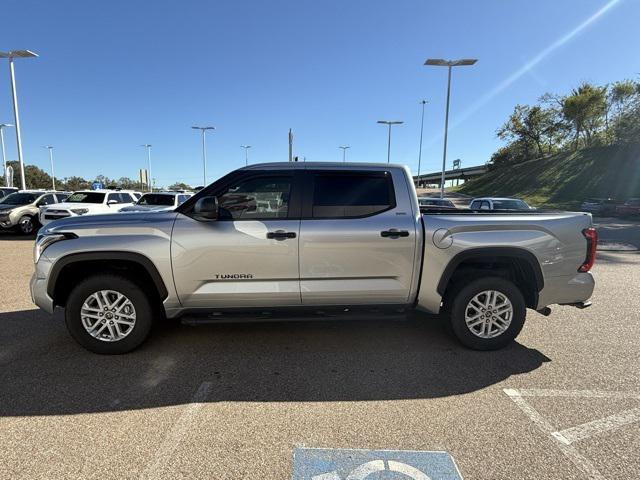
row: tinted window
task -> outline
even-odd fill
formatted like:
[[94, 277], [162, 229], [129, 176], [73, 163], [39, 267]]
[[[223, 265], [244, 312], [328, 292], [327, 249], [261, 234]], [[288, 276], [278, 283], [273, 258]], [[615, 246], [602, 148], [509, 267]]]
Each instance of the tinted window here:
[[158, 194], [144, 194], [138, 202], [138, 205], [163, 206], [173, 206], [174, 202], [174, 195]]
[[178, 195], [178, 204], [181, 204], [187, 200], [187, 199], [191, 197], [188, 195]]
[[32, 203], [36, 200], [39, 195], [32, 193], [13, 193], [2, 199], [0, 203], [4, 204], [15, 205], [26, 205]]
[[223, 194], [218, 196], [219, 212], [219, 217], [223, 219], [271, 219], [287, 217], [291, 184], [291, 176], [264, 176], [242, 180], [228, 188]]
[[121, 199], [121, 195], [117, 193], [110, 193], [107, 198], [107, 202], [115, 201], [117, 203], [122, 203]]
[[313, 218], [350, 218], [375, 214], [392, 208], [395, 204], [391, 179], [388, 174], [366, 174], [316, 173], [314, 177], [313, 207], [312, 214]]
[[66, 202], [73, 203], [92, 203], [99, 204], [103, 202], [105, 195], [104, 193], [94, 192], [76, 192], [69, 196], [66, 200]]
[[490, 210], [491, 208], [490, 203], [487, 201], [482, 201], [480, 204], [480, 209], [485, 210]]
[[119, 196], [120, 199], [120, 203], [134, 203], [136, 200], [131, 194], [127, 193], [120, 193]]
[[480, 202], [478, 201], [473, 201], [470, 205], [470, 209], [478, 209], [480, 204]]
[[510, 199], [508, 200], [493, 200], [494, 209], [513, 210], [529, 210], [529, 207], [523, 200]]
[[56, 196], [58, 202], [64, 202], [69, 196], [69, 194], [67, 194], [57, 193]]
[[56, 199], [55, 199], [54, 195], [50, 194], [46, 195], [44, 195], [38, 202], [38, 206], [43, 205], [50, 205], [56, 203]]

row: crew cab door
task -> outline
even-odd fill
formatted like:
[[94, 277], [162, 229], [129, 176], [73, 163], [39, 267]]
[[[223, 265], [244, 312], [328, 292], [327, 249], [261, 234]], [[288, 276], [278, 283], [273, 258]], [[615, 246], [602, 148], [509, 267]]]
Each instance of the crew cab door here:
[[308, 305], [403, 304], [409, 301], [416, 251], [416, 226], [406, 181], [401, 170], [386, 169], [355, 171], [325, 170], [319, 169], [306, 171], [303, 204], [303, 218], [300, 231], [300, 269], [302, 304]]
[[179, 212], [175, 222], [172, 237], [171, 257], [177, 294], [183, 306], [212, 308], [241, 307], [290, 306], [301, 305], [299, 284], [298, 247], [300, 228], [300, 200], [295, 181], [297, 174], [292, 171], [239, 171], [227, 181], [219, 182], [208, 188], [206, 193], [217, 196], [220, 216], [214, 221], [199, 221]]

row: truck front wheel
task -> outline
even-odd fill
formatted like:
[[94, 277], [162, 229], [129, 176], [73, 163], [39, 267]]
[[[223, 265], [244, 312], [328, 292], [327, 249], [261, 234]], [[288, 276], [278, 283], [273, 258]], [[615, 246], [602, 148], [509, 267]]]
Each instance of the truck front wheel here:
[[526, 309], [524, 297], [518, 287], [508, 280], [500, 277], [487, 277], [473, 280], [459, 288], [453, 296], [450, 312], [451, 316], [450, 320], [452, 329], [455, 335], [462, 344], [472, 349], [479, 350], [494, 350], [504, 347], [515, 339], [523, 327], [526, 315]]
[[141, 344], [149, 335], [153, 319], [153, 309], [148, 294], [135, 283], [126, 278], [111, 274], [99, 274], [85, 279], [76, 286], [69, 295], [66, 306], [65, 317], [67, 328], [73, 338], [86, 349], [98, 354], [120, 354], [129, 352]]

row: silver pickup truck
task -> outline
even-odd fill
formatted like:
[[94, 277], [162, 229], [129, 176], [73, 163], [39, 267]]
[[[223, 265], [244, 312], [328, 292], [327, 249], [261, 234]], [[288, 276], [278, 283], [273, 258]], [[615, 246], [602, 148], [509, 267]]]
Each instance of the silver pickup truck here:
[[254, 165], [232, 172], [207, 187], [172, 212], [86, 216], [54, 221], [39, 231], [34, 250], [35, 272], [30, 283], [33, 302], [51, 314], [56, 306], [65, 308], [66, 325], [73, 338], [92, 352], [108, 354], [129, 352], [148, 337], [154, 320], [204, 312], [211, 319], [224, 312], [294, 312], [296, 319], [308, 312], [355, 311], [359, 309], [400, 312], [415, 309], [449, 316], [454, 335], [467, 347], [486, 350], [501, 348], [514, 339], [522, 329], [527, 307], [549, 315], [551, 303], [586, 307], [595, 285], [590, 270], [594, 260], [597, 239], [590, 214], [578, 213], [447, 211], [421, 212], [409, 169], [396, 165], [325, 163], [276, 163]]

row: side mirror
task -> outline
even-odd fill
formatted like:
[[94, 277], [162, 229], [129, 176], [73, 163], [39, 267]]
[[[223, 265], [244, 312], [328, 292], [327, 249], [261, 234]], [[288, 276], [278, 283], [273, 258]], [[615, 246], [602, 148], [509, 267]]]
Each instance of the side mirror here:
[[218, 217], [218, 199], [214, 196], [205, 196], [197, 200], [193, 208], [193, 216], [196, 220], [205, 221], [215, 221]]
[[119, 203], [116, 201], [118, 200], [108, 200], [107, 205], [111, 205]]

